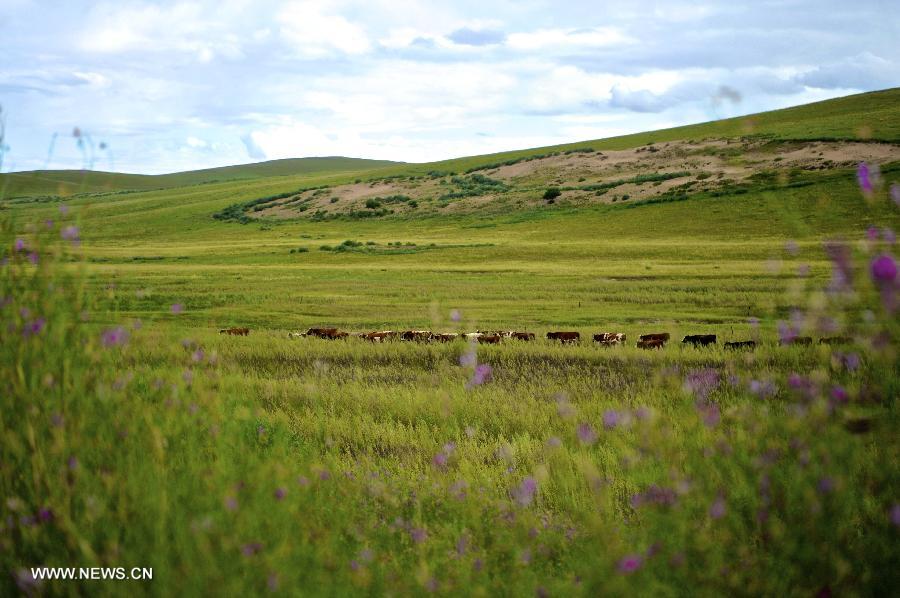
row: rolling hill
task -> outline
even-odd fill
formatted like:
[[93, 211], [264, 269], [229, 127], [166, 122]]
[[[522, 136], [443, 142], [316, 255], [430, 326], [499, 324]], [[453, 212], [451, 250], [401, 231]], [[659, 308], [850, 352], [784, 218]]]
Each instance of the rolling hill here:
[[390, 161], [339, 157], [311, 157], [305, 158], [286, 159], [158, 175], [147, 175], [92, 171], [70, 170], [42, 170], [0, 174], [0, 197], [13, 198], [28, 196], [69, 196], [82, 193], [113, 192], [128, 190], [154, 190], [223, 181], [231, 181], [293, 175], [304, 175], [362, 171], [398, 164]]

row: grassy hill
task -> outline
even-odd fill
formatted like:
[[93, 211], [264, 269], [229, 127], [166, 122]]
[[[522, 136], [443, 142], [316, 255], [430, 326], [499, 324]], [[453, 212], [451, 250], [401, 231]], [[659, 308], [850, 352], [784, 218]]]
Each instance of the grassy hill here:
[[391, 161], [336, 157], [312, 157], [306, 158], [286, 159], [158, 175], [147, 175], [116, 173], [96, 171], [55, 170], [27, 171], [14, 173], [0, 174], [0, 198], [13, 198], [25, 196], [48, 195], [70, 196], [81, 193], [109, 192], [127, 190], [148, 190], [178, 187], [221, 181], [229, 181], [295, 175], [303, 175], [361, 171], [397, 164]]

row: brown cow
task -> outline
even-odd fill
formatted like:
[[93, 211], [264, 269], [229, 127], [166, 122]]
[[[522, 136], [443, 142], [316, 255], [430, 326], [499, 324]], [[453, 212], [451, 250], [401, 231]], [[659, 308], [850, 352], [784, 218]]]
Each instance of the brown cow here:
[[694, 346], [706, 346], [717, 343], [717, 338], [715, 334], [701, 334], [699, 335], [688, 335], [683, 337], [682, 344], [690, 344]]
[[670, 339], [670, 333], [652, 333], [650, 334], [640, 335], [638, 341], [654, 341], [656, 340], [666, 342]]
[[665, 347], [666, 341], [662, 339], [649, 339], [645, 340], [638, 340], [637, 345], [636, 343], [637, 348], [646, 349], [661, 349]]
[[808, 337], [801, 337], [785, 338], [780, 341], [780, 345], [784, 346], [791, 345], [799, 345], [804, 346], [811, 345], [812, 341], [812, 338], [807, 336]]
[[580, 340], [580, 333], [576, 331], [557, 331], [553, 332], [548, 332], [545, 337], [549, 340], [557, 340], [564, 344], [578, 343]]
[[818, 343], [821, 345], [834, 345], [851, 344], [853, 343], [853, 339], [849, 337], [843, 337], [839, 336], [837, 337], [824, 337], [819, 339]]
[[460, 335], [456, 333], [433, 333], [431, 340], [438, 342], [452, 342], [456, 340]]
[[747, 350], [754, 350], [756, 346], [756, 342], [752, 340], [747, 340], [745, 341], [738, 341], [728, 342], [724, 343], [724, 348], [728, 350], [738, 350], [742, 349]]
[[245, 327], [231, 327], [233, 328], [222, 329], [218, 332], [221, 334], [235, 335], [244, 336], [248, 336], [250, 332], [250, 329]]
[[425, 330], [408, 330], [400, 333], [400, 340], [407, 341], [426, 342], [432, 339], [432, 332]]
[[477, 338], [477, 342], [483, 344], [499, 344], [502, 337], [498, 334], [489, 334], [481, 333]]
[[305, 334], [306, 337], [311, 336], [319, 338], [332, 340], [345, 338], [349, 336], [349, 334], [341, 331], [336, 328], [309, 328]]
[[382, 343], [397, 337], [399, 333], [392, 331], [373, 331], [375, 332], [361, 333], [358, 335], [361, 339], [370, 341], [371, 342], [375, 342]]
[[623, 333], [599, 333], [593, 335], [593, 340], [603, 346], [610, 346], [622, 344], [626, 341], [626, 335]]
[[504, 335], [508, 337], [515, 340], [526, 341], [533, 341], [535, 338], [535, 334], [530, 332], [524, 332], [510, 331]]

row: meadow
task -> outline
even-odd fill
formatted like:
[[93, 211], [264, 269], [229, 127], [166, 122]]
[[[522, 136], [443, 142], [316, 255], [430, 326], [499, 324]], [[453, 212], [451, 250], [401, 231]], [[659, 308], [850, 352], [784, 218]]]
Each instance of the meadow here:
[[[157, 190], [47, 196], [43, 186], [4, 202], [0, 285], [2, 426], [0, 561], [3, 593], [246, 595], [686, 595], [889, 595], [897, 588], [900, 523], [896, 279], [894, 230], [900, 226], [896, 165], [882, 164], [880, 180], [850, 169], [825, 174], [802, 187], [761, 185], [739, 194], [697, 194], [680, 201], [431, 217], [225, 222], [211, 216], [229, 205], [296, 188], [385, 176], [387, 170], [238, 179]], [[600, 142], [613, 144], [773, 130], [788, 138], [853, 137], [859, 129], [886, 142], [896, 142], [896, 104], [871, 94], [822, 106]], [[498, 346], [287, 339], [287, 331], [330, 324], [350, 330], [421, 327], [449, 331], [484, 329], [614, 331], [628, 334], [627, 347], [511, 342]], [[29, 568], [39, 566], [153, 567], [152, 581], [37, 581]], [[798, 334], [851, 337], [847, 345], [779, 346], [779, 340]], [[634, 348], [638, 333], [669, 331], [676, 340], [660, 352]], [[717, 348], [682, 347], [681, 334], [719, 334]], [[760, 343], [753, 352], [725, 352], [722, 341], [752, 339]], [[453, 169], [509, 158], [505, 155], [457, 161]], [[249, 338], [219, 335], [227, 326], [249, 326]], [[425, 173], [427, 164], [391, 167]]]

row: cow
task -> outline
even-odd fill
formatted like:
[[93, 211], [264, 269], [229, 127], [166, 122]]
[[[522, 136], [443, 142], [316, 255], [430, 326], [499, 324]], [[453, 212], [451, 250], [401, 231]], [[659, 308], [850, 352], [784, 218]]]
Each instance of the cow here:
[[408, 330], [400, 333], [400, 339], [404, 341], [426, 342], [432, 339], [432, 332], [425, 330]]
[[622, 344], [626, 341], [626, 335], [623, 333], [599, 333], [593, 335], [593, 340], [603, 346], [610, 346]]
[[663, 339], [639, 339], [636, 345], [637, 348], [646, 349], [661, 349], [665, 347], [666, 341]]
[[546, 333], [546, 338], [549, 340], [557, 340], [564, 344], [569, 344], [578, 343], [580, 340], [580, 333], [576, 331], [555, 331]]
[[648, 334], [640, 335], [638, 341], [658, 341], [667, 342], [670, 338], [670, 333], [652, 333]]
[[303, 335], [308, 337], [310, 336], [325, 339], [333, 340], [346, 338], [350, 335], [335, 328], [311, 328]]
[[849, 337], [843, 337], [839, 336], [837, 337], [824, 337], [819, 339], [818, 344], [823, 345], [840, 345], [851, 344], [853, 343], [853, 339]]
[[526, 341], [526, 342], [535, 340], [535, 334], [530, 332], [525, 332], [509, 331], [503, 335], [514, 340]]
[[379, 331], [364, 333], [360, 336], [365, 340], [381, 343], [391, 340], [397, 337], [398, 333], [394, 331], [386, 330], [388, 331]]
[[728, 350], [754, 350], [756, 347], [756, 342], [753, 340], [748, 340], [744, 341], [740, 341], [724, 342], [724, 348]]
[[715, 334], [701, 334], [699, 335], [688, 335], [683, 337], [682, 344], [690, 344], [694, 346], [706, 346], [717, 343], [717, 338]]
[[222, 329], [218, 332], [221, 334], [233, 335], [244, 336], [248, 336], [250, 332], [250, 329], [245, 327], [231, 327], [233, 328]]
[[460, 335], [456, 333], [434, 333], [430, 339], [436, 342], [452, 342], [456, 340]]
[[808, 337], [799, 337], [785, 338], [780, 341], [780, 345], [785, 346], [792, 345], [796, 345], [807, 346], [812, 344], [812, 338], [807, 336]]
[[498, 334], [492, 334], [480, 333], [476, 341], [481, 344], [500, 344], [502, 337]]

